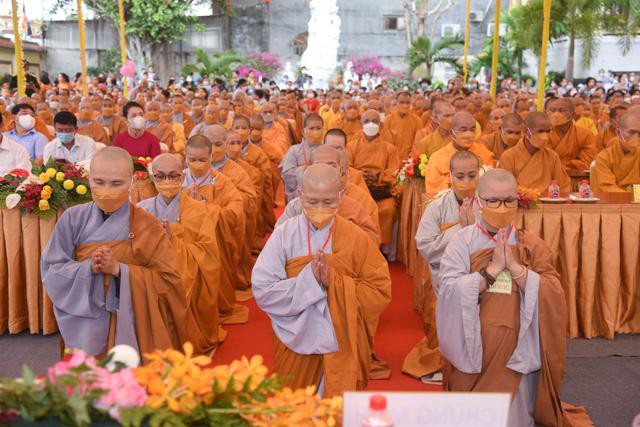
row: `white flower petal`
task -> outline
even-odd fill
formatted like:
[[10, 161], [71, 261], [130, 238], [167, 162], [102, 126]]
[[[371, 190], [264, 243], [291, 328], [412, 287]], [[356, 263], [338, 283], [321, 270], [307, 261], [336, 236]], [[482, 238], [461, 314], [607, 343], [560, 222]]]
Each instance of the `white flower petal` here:
[[14, 193], [9, 195], [5, 198], [5, 203], [8, 209], [12, 209], [16, 207], [20, 201], [22, 197], [18, 194]]

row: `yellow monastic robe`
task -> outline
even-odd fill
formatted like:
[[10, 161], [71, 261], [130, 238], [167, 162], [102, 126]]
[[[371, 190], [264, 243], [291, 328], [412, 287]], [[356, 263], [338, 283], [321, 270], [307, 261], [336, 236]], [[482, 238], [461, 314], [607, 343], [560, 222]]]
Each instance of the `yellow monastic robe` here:
[[328, 127], [329, 129], [336, 128], [341, 129], [347, 136], [347, 141], [352, 140], [358, 132], [362, 131], [362, 127], [361, 123], [359, 119], [349, 121], [343, 116], [341, 116], [329, 123]]
[[561, 136], [552, 128], [549, 146], [557, 152], [566, 170], [589, 170], [590, 166], [596, 155], [596, 149], [595, 136], [588, 130], [572, 123], [565, 135]]
[[422, 121], [416, 115], [409, 113], [403, 116], [397, 111], [392, 113], [385, 120], [384, 125], [383, 138], [396, 147], [398, 154], [401, 159], [406, 159], [410, 154], [415, 136], [418, 131], [423, 128]]
[[527, 149], [522, 139], [514, 147], [505, 151], [501, 156], [499, 167], [512, 173], [516, 178], [519, 188], [532, 190], [540, 192], [542, 196], [546, 197], [549, 185], [552, 180], [557, 180], [561, 193], [568, 194], [571, 190], [571, 180], [565, 171], [556, 152], [547, 147], [542, 148], [532, 155]]
[[610, 146], [599, 153], [596, 159], [596, 163], [591, 178], [591, 182], [594, 190], [604, 192], [624, 192], [631, 191], [629, 187], [634, 184], [640, 184], [640, 149], [636, 149], [632, 152], [624, 153], [617, 137]]
[[[364, 171], [371, 171], [379, 174], [377, 184], [385, 184], [391, 187], [395, 182], [395, 174], [400, 166], [401, 162], [395, 147], [380, 136], [378, 136], [371, 141], [367, 140], [363, 133], [359, 133], [354, 141], [349, 144], [347, 148], [351, 165], [355, 168]], [[392, 227], [397, 215], [396, 208], [396, 201], [394, 197], [388, 198], [376, 201], [379, 209], [379, 218], [381, 233], [381, 240], [383, 244], [387, 244], [391, 242], [392, 238]]]
[[588, 117], [582, 116], [579, 119], [575, 120], [575, 124], [588, 130], [595, 136], [599, 135], [598, 134], [598, 129], [596, 125], [592, 119]]
[[81, 135], [85, 135], [91, 137], [94, 141], [98, 143], [102, 143], [106, 145], [110, 145], [110, 140], [107, 135], [103, 126], [99, 123], [97, 121], [91, 120], [88, 126], [78, 127], [77, 133]]
[[242, 196], [227, 176], [212, 169], [213, 184], [202, 185], [198, 189], [199, 195], [203, 197], [208, 205], [215, 205], [216, 211], [220, 209], [219, 218], [216, 229], [221, 261], [219, 312], [223, 324], [245, 323], [248, 319], [248, 307], [237, 305], [235, 296], [236, 268], [238, 264], [245, 232], [245, 214], [243, 210], [244, 205]]
[[180, 198], [180, 216], [177, 223], [171, 223], [171, 243], [176, 253], [176, 262], [185, 290], [188, 307], [186, 326], [186, 339], [192, 343], [196, 354], [210, 354], [223, 341], [227, 334], [220, 326], [218, 308], [220, 269], [220, 254], [216, 234], [219, 211], [212, 206], [208, 208], [203, 204], [194, 200], [189, 197], [189, 190], [184, 190]]
[[442, 148], [451, 142], [449, 135], [443, 137], [438, 129], [437, 129], [419, 141], [414, 145], [413, 152], [417, 154], [425, 154], [430, 156], [441, 148]]
[[230, 159], [227, 159], [220, 171], [231, 180], [237, 189], [242, 193], [244, 202], [245, 224], [245, 232], [242, 244], [242, 250], [239, 262], [239, 267], [236, 271], [236, 290], [245, 290], [251, 286], [251, 271], [253, 267], [254, 261], [251, 254], [253, 247], [257, 218], [259, 198], [253, 183], [244, 169], [239, 165]]
[[325, 134], [330, 128], [328, 124], [336, 120], [340, 117], [341, 113], [341, 110], [335, 111], [331, 108], [326, 109], [328, 110], [318, 114], [322, 117], [324, 124], [324, 130]]
[[[450, 159], [458, 150], [450, 143], [433, 154], [430, 158], [425, 171], [425, 191], [429, 194], [435, 194], [450, 187]], [[482, 164], [492, 167], [494, 166], [494, 161], [493, 154], [483, 145], [478, 142], [474, 142], [468, 150], [480, 157]]]

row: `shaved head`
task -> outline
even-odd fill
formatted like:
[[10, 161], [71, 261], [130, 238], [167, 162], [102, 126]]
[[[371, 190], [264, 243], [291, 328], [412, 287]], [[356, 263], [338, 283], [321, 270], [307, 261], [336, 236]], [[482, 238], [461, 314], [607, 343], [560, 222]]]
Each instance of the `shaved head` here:
[[90, 163], [90, 169], [92, 173], [103, 168], [121, 171], [131, 179], [133, 172], [133, 164], [131, 156], [126, 150], [118, 147], [105, 147], [96, 153]]
[[503, 116], [502, 121], [502, 122], [504, 126], [509, 125], [516, 127], [521, 127], [523, 123], [523, 121], [520, 115], [513, 113], [508, 113]]
[[306, 192], [312, 189], [317, 189], [329, 193], [333, 192], [337, 197], [340, 187], [340, 177], [337, 169], [336, 168], [326, 164], [314, 164], [307, 167], [303, 175], [302, 191]]
[[483, 199], [498, 198], [512, 196], [517, 196], [517, 180], [511, 173], [503, 169], [497, 168], [486, 171], [480, 178], [478, 185], [478, 193]]
[[339, 165], [339, 151], [333, 147], [325, 145], [320, 145], [311, 155], [310, 160], [311, 164], [315, 164], [319, 163], [328, 164], [338, 168]]
[[452, 128], [454, 131], [460, 129], [464, 127], [469, 128], [473, 127], [475, 131], [475, 127], [476, 121], [472, 114], [468, 112], [464, 111], [460, 111], [455, 114], [452, 119]]
[[547, 106], [550, 111], [554, 111], [559, 109], [564, 110], [566, 109], [572, 113], [575, 111], [575, 106], [573, 102], [570, 98], [557, 98], [555, 99], [551, 99]]
[[640, 127], [640, 108], [635, 108], [631, 107], [621, 117], [619, 121], [619, 126], [622, 131], [635, 127], [636, 128]]
[[208, 138], [202, 135], [195, 135], [190, 137], [186, 144], [185, 151], [192, 149], [206, 149], [211, 154], [211, 143]]
[[173, 154], [167, 153], [158, 155], [153, 161], [152, 164], [152, 169], [154, 172], [161, 171], [167, 174], [172, 171], [182, 173], [183, 168], [181, 159], [177, 156]]
[[505, 113], [505, 111], [501, 109], [493, 109], [489, 115], [489, 120], [492, 121], [496, 121], [503, 118], [507, 113]]
[[379, 112], [375, 110], [370, 109], [365, 111], [362, 115], [361, 120], [363, 124], [371, 122], [380, 123], [380, 116]]
[[218, 141], [226, 141], [227, 131], [222, 125], [215, 124], [207, 127], [204, 131], [204, 135], [213, 145]]
[[550, 125], [549, 119], [545, 113], [541, 112], [533, 112], [529, 114], [525, 120], [525, 126], [530, 129], [538, 128], [543, 125]]
[[480, 170], [480, 158], [475, 154], [469, 151], [465, 150], [460, 150], [453, 155], [450, 160], [450, 170], [453, 175], [457, 169], [456, 165], [461, 165], [466, 162], [471, 162], [476, 170]]

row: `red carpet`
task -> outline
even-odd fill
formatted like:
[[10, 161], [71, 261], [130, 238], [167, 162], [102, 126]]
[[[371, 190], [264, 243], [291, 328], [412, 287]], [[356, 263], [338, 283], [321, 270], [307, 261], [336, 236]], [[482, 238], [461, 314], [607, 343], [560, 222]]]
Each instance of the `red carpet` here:
[[[406, 274], [402, 265], [397, 263], [390, 266], [393, 285], [391, 302], [381, 317], [376, 338], [376, 353], [383, 359], [389, 362], [392, 372], [390, 380], [370, 380], [368, 390], [408, 391], [440, 391], [442, 387], [423, 384], [419, 381], [401, 373], [402, 362], [409, 351], [423, 336], [422, 323], [420, 316], [412, 307], [412, 279]], [[272, 333], [270, 321], [267, 315], [259, 309], [253, 299], [244, 303], [250, 308], [250, 315], [248, 323], [241, 325], [235, 325], [225, 326], [229, 333], [227, 339], [215, 354], [213, 360], [215, 364], [225, 364], [244, 355], [249, 356], [260, 354], [264, 357], [266, 365], [271, 368], [273, 364]]]

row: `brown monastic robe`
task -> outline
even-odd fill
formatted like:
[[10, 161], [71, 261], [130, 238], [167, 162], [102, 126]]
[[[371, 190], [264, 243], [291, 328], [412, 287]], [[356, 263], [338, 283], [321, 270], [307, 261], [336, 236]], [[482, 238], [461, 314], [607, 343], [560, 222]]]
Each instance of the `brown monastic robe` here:
[[593, 190], [604, 192], [625, 192], [630, 191], [629, 185], [640, 184], [640, 150], [638, 149], [632, 152], [624, 153], [617, 138], [615, 138], [609, 147], [600, 152], [597, 157], [595, 167], [591, 177]]
[[77, 133], [81, 135], [85, 135], [91, 137], [94, 141], [98, 143], [102, 143], [106, 145], [110, 145], [110, 141], [104, 128], [101, 124], [96, 121], [91, 120], [88, 126], [78, 127]]
[[563, 165], [567, 170], [589, 170], [590, 166], [596, 155], [596, 146], [595, 137], [589, 130], [571, 123], [571, 124], [566, 134], [562, 136], [558, 134], [556, 130], [552, 128], [550, 140], [550, 148], [554, 149], [558, 154]]

